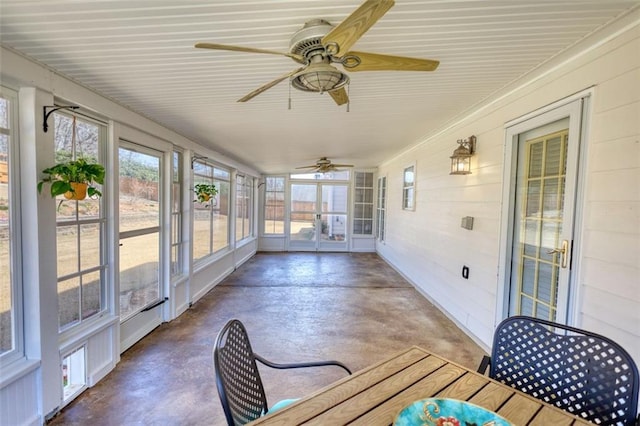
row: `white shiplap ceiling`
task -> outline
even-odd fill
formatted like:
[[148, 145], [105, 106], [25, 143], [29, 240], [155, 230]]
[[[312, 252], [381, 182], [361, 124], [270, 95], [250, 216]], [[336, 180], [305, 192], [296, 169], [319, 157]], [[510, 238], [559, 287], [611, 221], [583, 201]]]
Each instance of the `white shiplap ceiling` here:
[[560, 1], [400, 0], [353, 46], [353, 50], [440, 60], [441, 64], [435, 72], [351, 72], [350, 111], [336, 105], [329, 96], [291, 90], [292, 110], [288, 109], [289, 88], [286, 80], [247, 103], [236, 102], [240, 97], [300, 65], [285, 57], [261, 54], [194, 49], [195, 42], [204, 41], [288, 52], [290, 36], [311, 18], [322, 18], [337, 25], [361, 4], [359, 0], [341, 0], [0, 0], [0, 43], [54, 69], [185, 136], [266, 173], [286, 172], [325, 156], [338, 163], [351, 163], [361, 167], [372, 167], [415, 143], [479, 101], [638, 5], [638, 0], [576, 0]]

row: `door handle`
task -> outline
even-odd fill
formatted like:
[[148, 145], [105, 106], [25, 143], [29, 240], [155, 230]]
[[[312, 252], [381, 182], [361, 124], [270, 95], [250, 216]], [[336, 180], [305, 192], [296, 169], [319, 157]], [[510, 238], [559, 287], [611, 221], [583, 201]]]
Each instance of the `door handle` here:
[[554, 254], [558, 253], [561, 254], [561, 265], [562, 269], [567, 267], [568, 253], [568, 240], [563, 240], [560, 248], [555, 248], [551, 250], [547, 251], [547, 254]]

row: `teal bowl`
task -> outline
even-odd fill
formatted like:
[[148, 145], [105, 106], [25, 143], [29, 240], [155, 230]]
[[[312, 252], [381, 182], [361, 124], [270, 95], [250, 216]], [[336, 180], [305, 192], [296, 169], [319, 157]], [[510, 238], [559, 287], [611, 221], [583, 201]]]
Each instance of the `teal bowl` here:
[[510, 422], [493, 412], [473, 404], [463, 401], [452, 399], [429, 398], [416, 401], [406, 407], [399, 413], [394, 422], [394, 426], [513, 426]]

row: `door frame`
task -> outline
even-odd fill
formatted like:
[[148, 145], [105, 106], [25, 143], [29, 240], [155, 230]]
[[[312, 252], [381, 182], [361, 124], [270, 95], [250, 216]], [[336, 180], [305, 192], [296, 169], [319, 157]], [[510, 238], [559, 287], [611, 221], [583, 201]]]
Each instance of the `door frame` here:
[[518, 162], [518, 136], [523, 133], [567, 117], [569, 118], [569, 145], [568, 150], [575, 149], [577, 157], [575, 168], [568, 165], [566, 176], [575, 179], [575, 191], [571, 194], [566, 193], [566, 199], [573, 200], [573, 225], [571, 230], [572, 238], [570, 246], [568, 290], [564, 299], [559, 298], [558, 308], [562, 302], [565, 307], [565, 314], [557, 318], [557, 322], [563, 322], [569, 325], [579, 325], [578, 308], [582, 297], [579, 284], [580, 263], [582, 247], [585, 171], [588, 135], [587, 135], [593, 89], [590, 88], [539, 109], [509, 122], [505, 123], [505, 137], [501, 218], [500, 223], [500, 240], [497, 289], [494, 326], [507, 317], [509, 309], [512, 245], [513, 241], [516, 179]]

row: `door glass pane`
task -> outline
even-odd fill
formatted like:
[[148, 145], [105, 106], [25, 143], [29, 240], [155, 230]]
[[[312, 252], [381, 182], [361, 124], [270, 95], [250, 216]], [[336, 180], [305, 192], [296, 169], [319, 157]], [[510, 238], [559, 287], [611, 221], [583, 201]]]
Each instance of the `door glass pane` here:
[[291, 184], [291, 212], [316, 212], [317, 186], [314, 184], [310, 185], [304, 184]]
[[290, 239], [294, 241], [316, 241], [315, 234], [316, 232], [315, 227], [316, 217], [315, 213], [294, 213], [292, 215], [290, 226]]
[[159, 278], [158, 274], [159, 240], [157, 232], [121, 240], [120, 255], [120, 313], [122, 321], [159, 299]]
[[158, 157], [126, 149], [120, 147], [119, 152], [120, 169], [119, 188], [120, 194], [119, 198], [120, 232], [159, 226], [160, 222], [159, 205], [159, 165], [160, 161]]
[[568, 129], [527, 140], [525, 144], [525, 172], [518, 175], [517, 200], [516, 205], [520, 206], [514, 232], [513, 262], [512, 269], [512, 293], [517, 301], [516, 310], [509, 314], [524, 314], [554, 320], [561, 254], [548, 252], [560, 247], [562, 227], [566, 153]]
[[348, 187], [340, 185], [322, 185], [322, 212], [347, 212], [347, 201]]
[[347, 216], [338, 214], [323, 214], [321, 217], [321, 239], [324, 241], [344, 241], [346, 236], [346, 224]]

